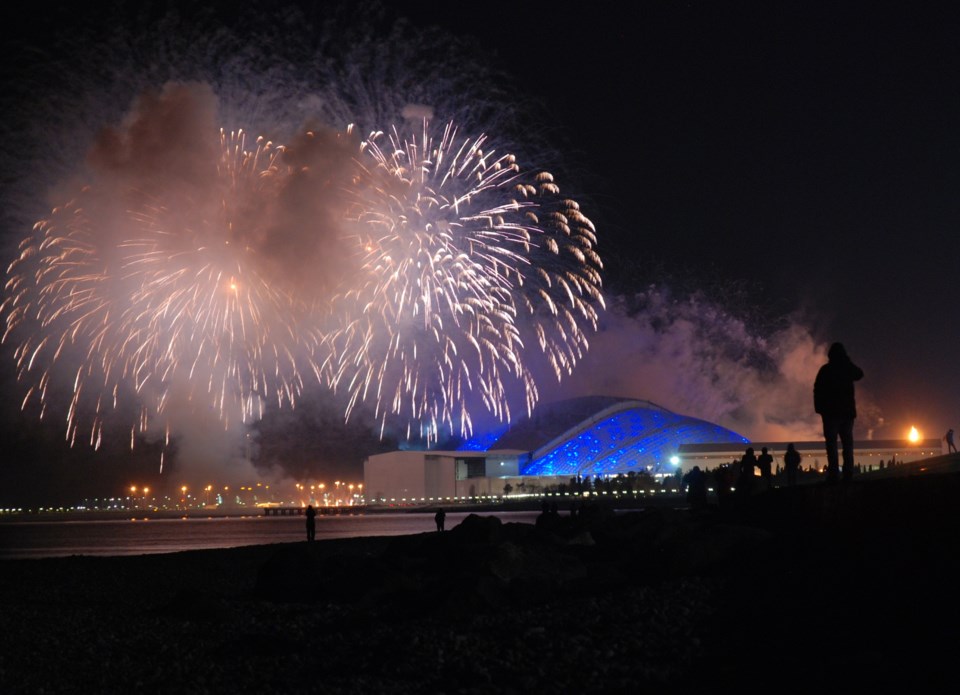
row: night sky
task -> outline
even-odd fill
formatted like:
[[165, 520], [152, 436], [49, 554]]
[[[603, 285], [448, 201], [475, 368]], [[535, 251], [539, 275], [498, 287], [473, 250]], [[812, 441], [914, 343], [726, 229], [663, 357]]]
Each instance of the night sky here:
[[[585, 212], [597, 225], [608, 305], [617, 308], [567, 391], [544, 389], [544, 398], [615, 390], [728, 426], [750, 437], [810, 438], [814, 427], [811, 374], [831, 341], [842, 341], [866, 375], [858, 390], [862, 405], [858, 437], [899, 438], [914, 424], [929, 438], [960, 425], [960, 381], [954, 349], [960, 341], [956, 288], [960, 254], [960, 85], [960, 11], [909, 3], [807, 2], [672, 2], [582, 3], [575, 11], [552, 5], [496, 1], [466, 5], [440, 2], [390, 3], [417, 27], [436, 24], [447, 34], [474, 40], [482, 59], [508, 73], [517, 102], [531, 100], [537, 105], [520, 124], [534, 140], [552, 143], [554, 172], [573, 187]], [[37, 426], [18, 414], [21, 395], [10, 374], [10, 345], [3, 346], [4, 448], [13, 453], [0, 467], [0, 505], [74, 494], [92, 480], [102, 489], [156, 469], [156, 451], [144, 446], [134, 458], [117, 452], [68, 451], [55, 439], [56, 425]], [[284, 459], [291, 474], [342, 475], [358, 470], [335, 445], [311, 447], [312, 463], [277, 443], [291, 430], [302, 443], [319, 431], [356, 453], [365, 430], [356, 423], [338, 432], [328, 404], [272, 415], [256, 430], [263, 456]], [[33, 189], [61, 185], [30, 167], [32, 143], [20, 116], [43, 102], [43, 85], [35, 84], [28, 101], [21, 90], [6, 91], [4, 114], [5, 257], [30, 230], [18, 227], [21, 205], [28, 217], [46, 212], [23, 201], [23, 175]], [[4, 17], [4, 84], [14, 84], [32, 72], [32, 47], [56, 54], [47, 37], [81, 20], [67, 4], [50, 2], [31, 24]], [[643, 372], [643, 363], [670, 369], [672, 356], [682, 353], [675, 370], [689, 372], [705, 353], [712, 365], [695, 378], [656, 385]], [[676, 312], [687, 316], [704, 348], [690, 350]], [[324, 3], [300, 3], [310, 18], [326, 15]], [[671, 300], [651, 310], [650, 286]], [[752, 370], [748, 385], [733, 375]], [[720, 394], [704, 394], [702, 384], [712, 384]], [[639, 335], [649, 344], [635, 345], [629, 337]], [[224, 24], [238, 21], [225, 9]]]
[[[640, 2], [619, 9], [590, 5], [579, 11], [511, 13], [504, 2], [497, 22], [470, 17], [478, 36], [503, 26], [513, 48], [501, 50], [520, 63], [530, 55], [543, 56], [542, 69], [525, 73], [530, 88], [549, 83], [550, 107], [574, 139], [588, 170], [609, 271], [608, 290], [626, 290], [653, 265], [684, 278], [721, 277], [749, 288], [749, 297], [768, 317], [797, 313], [820, 342], [842, 341], [867, 374], [861, 387], [870, 391], [888, 427], [876, 436], [898, 437], [913, 423], [935, 438], [960, 421], [960, 379], [955, 348], [960, 338], [957, 279], [960, 268], [960, 88], [958, 84], [960, 11], [902, 3], [736, 2]], [[563, 85], [578, 85], [578, 99], [564, 99]]]

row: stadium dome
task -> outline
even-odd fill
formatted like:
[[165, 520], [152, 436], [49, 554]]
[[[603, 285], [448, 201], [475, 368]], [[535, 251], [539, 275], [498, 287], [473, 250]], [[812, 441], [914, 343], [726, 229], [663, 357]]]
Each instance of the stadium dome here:
[[682, 444], [723, 443], [750, 444], [748, 439], [716, 424], [672, 412], [651, 402], [609, 397], [583, 397], [558, 402], [538, 408], [532, 417], [519, 421], [489, 446], [490, 450], [520, 450], [530, 452], [530, 458], [522, 467], [520, 473], [526, 476], [607, 476], [645, 471], [654, 472], [665, 470]]

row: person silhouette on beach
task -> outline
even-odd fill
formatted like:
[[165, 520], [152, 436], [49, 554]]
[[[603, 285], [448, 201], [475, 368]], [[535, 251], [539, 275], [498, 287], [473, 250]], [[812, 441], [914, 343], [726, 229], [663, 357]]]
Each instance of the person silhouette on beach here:
[[437, 531], [440, 532], [444, 531], [445, 517], [446, 516], [445, 511], [441, 508], [436, 512], [435, 516], [435, 520]]
[[853, 423], [856, 417], [855, 392], [854, 383], [864, 377], [863, 371], [851, 361], [842, 343], [834, 342], [828, 352], [828, 362], [821, 367], [816, 377], [814, 385], [814, 404], [815, 412], [821, 415], [827, 455], [827, 483], [832, 484], [838, 482], [840, 475], [837, 438], [839, 437], [842, 448], [843, 466], [842, 473], [843, 481], [847, 482], [852, 478], [854, 467]]
[[315, 537], [316, 521], [315, 523], [316, 511], [312, 505], [308, 505], [305, 511], [307, 539], [309, 541], [314, 541]]
[[772, 471], [773, 457], [768, 452], [768, 447], [762, 447], [760, 456], [757, 459], [757, 466], [760, 472], [765, 489], [770, 489], [772, 486]]
[[951, 427], [946, 433], [944, 437], [948, 448], [948, 453], [957, 453], [957, 448], [954, 442], [954, 431]]
[[755, 469], [757, 465], [757, 460], [753, 447], [748, 447], [740, 461], [740, 468], [738, 477], [736, 483], [736, 492], [740, 498], [746, 497], [752, 494], [754, 486]]
[[727, 464], [721, 464], [712, 471], [718, 504], [721, 509], [727, 509], [730, 503], [730, 492], [734, 482], [733, 473], [733, 468]]
[[786, 451], [784, 455], [784, 461], [787, 483], [788, 486], [795, 486], [798, 481], [798, 472], [800, 468], [801, 460], [801, 456], [793, 443], [789, 443]]
[[707, 505], [707, 485], [706, 476], [699, 466], [694, 466], [690, 471], [683, 476], [682, 483], [687, 489], [686, 498], [692, 509], [696, 510], [705, 508]]

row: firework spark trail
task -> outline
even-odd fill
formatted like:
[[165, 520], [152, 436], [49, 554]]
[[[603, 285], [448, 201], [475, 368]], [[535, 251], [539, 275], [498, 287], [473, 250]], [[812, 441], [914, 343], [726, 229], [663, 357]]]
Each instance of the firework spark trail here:
[[571, 371], [588, 346], [586, 329], [596, 330], [597, 306], [603, 306], [594, 228], [574, 201], [563, 199], [550, 174], [526, 175], [512, 156], [485, 149], [487, 137], [462, 138], [451, 123], [435, 141], [426, 122], [421, 133], [405, 139], [394, 128], [382, 146], [383, 133], [374, 133], [361, 144], [360, 179], [351, 192], [350, 218], [357, 248], [364, 252], [361, 278], [334, 300], [335, 312], [345, 318], [327, 339], [333, 356], [329, 382], [350, 392], [348, 412], [361, 401], [372, 401], [383, 428], [389, 412], [407, 421], [407, 435], [436, 440], [442, 427], [468, 436], [472, 428], [471, 403], [478, 396], [485, 409], [501, 420], [510, 420], [517, 389], [528, 414], [538, 400], [537, 384], [526, 354], [536, 344], [558, 378]]

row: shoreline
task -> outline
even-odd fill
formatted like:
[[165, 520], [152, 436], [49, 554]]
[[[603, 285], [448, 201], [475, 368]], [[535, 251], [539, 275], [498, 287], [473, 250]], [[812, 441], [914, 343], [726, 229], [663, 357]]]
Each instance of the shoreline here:
[[[222, 509], [210, 510], [198, 509], [176, 510], [152, 509], [44, 511], [29, 510], [0, 514], [0, 524], [12, 521], [58, 521], [146, 519], [163, 519], [244, 518], [278, 516], [299, 516], [294, 513], [280, 514], [268, 513], [264, 510], [277, 507], [259, 507], [246, 509]], [[385, 505], [371, 505], [339, 507], [317, 507], [318, 514], [331, 516], [348, 515], [378, 515], [432, 513], [442, 506], [447, 512], [464, 513], [535, 512], [541, 511], [543, 498], [553, 501], [552, 497], [537, 497], [527, 500], [471, 503], [443, 502], [389, 506]], [[676, 507], [686, 507], [687, 503], [683, 494], [672, 492], [639, 497], [611, 496], [570, 497], [557, 498], [567, 511], [569, 505], [579, 502], [597, 503], [623, 510], [632, 510], [663, 506]], [[281, 507], [287, 511], [295, 507]]]

